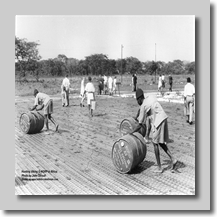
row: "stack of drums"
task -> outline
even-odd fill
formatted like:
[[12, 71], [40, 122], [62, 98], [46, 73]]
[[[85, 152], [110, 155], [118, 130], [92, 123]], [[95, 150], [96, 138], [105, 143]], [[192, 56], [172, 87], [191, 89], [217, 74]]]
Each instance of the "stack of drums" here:
[[122, 137], [114, 143], [112, 150], [112, 160], [114, 165], [118, 171], [118, 172], [123, 173], [128, 173], [140, 163], [143, 161], [146, 155], [147, 149], [143, 136], [139, 133], [136, 132], [132, 134], [127, 134]]
[[36, 111], [33, 111], [29, 112], [21, 114], [19, 122], [20, 127], [23, 132], [27, 134], [33, 134], [38, 133], [43, 129], [44, 125], [44, 116], [38, 112]]

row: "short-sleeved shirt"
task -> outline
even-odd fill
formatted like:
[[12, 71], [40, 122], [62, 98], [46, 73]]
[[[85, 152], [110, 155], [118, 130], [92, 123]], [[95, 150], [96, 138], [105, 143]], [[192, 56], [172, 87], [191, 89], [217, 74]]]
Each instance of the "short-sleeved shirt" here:
[[85, 89], [84, 83], [84, 79], [82, 79], [81, 84], [80, 94], [83, 95], [84, 93], [84, 87]]
[[162, 84], [162, 77], [159, 77], [158, 85], [161, 86]]
[[113, 81], [114, 86], [116, 86], [116, 83], [117, 79], [115, 77]]
[[104, 83], [107, 83], [107, 79], [108, 80], [106, 76], [104, 76]]
[[86, 84], [85, 91], [90, 93], [91, 92], [95, 92], [95, 88], [92, 82], [89, 82]]
[[195, 88], [193, 84], [189, 83], [187, 83], [184, 88], [184, 97], [189, 96], [193, 96], [195, 93]]
[[68, 91], [70, 84], [70, 82], [68, 78], [66, 76], [63, 80], [62, 84]]
[[109, 77], [108, 82], [109, 88], [112, 88], [113, 81], [112, 77]]
[[150, 116], [153, 124], [156, 128], [166, 119], [168, 118], [168, 117], [164, 111], [160, 104], [157, 100], [156, 96], [154, 96], [150, 95], [150, 96], [145, 97], [141, 106], [140, 107], [140, 113], [138, 119], [139, 123], [145, 123], [147, 115], [148, 116]]
[[36, 95], [35, 100], [34, 106], [35, 105], [42, 105], [42, 103], [45, 107], [47, 104], [51, 99], [48, 95], [40, 92]]

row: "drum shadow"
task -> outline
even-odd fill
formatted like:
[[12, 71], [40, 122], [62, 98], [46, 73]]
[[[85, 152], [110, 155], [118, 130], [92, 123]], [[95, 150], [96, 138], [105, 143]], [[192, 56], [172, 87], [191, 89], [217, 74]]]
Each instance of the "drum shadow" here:
[[63, 134], [61, 133], [70, 133], [70, 131], [62, 129], [58, 129], [59, 130], [55, 133]]
[[152, 161], [144, 161], [142, 162], [129, 172], [128, 174], [138, 174], [144, 171], [145, 170], [149, 169], [151, 167], [156, 163]]
[[93, 116], [97, 117], [106, 116], [107, 114], [108, 113], [103, 113], [101, 114], [94, 114]]

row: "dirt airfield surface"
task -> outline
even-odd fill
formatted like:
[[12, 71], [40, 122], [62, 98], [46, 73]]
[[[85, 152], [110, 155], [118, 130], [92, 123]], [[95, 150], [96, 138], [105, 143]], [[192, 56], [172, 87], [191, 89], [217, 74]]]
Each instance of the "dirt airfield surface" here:
[[152, 142], [146, 143], [147, 151], [145, 159], [134, 169], [128, 174], [120, 174], [116, 169], [111, 159], [113, 145], [120, 137], [119, 128], [121, 121], [125, 118], [135, 116], [139, 107], [134, 97], [106, 96], [97, 96], [97, 107], [92, 118], [89, 117], [87, 106], [85, 100], [85, 107], [80, 107], [80, 98], [70, 95], [70, 107], [62, 107], [60, 96], [54, 96], [54, 111], [53, 116], [59, 125], [59, 132], [55, 132], [54, 126], [50, 123], [50, 133], [45, 132], [45, 127], [40, 133], [28, 135], [23, 133], [19, 126], [19, 119], [21, 114], [28, 111], [28, 107], [34, 104], [34, 97], [15, 97], [15, 194], [18, 195], [126, 195], [195, 195], [195, 118], [193, 125], [187, 124], [183, 113], [183, 103], [178, 103], [161, 101], [160, 103], [169, 117], [168, 119], [170, 142], [168, 146], [174, 156], [178, 160], [175, 173], [170, 172], [170, 162], [168, 157], [160, 148], [162, 167], [166, 170], [161, 174], [157, 174], [153, 172], [157, 167]]

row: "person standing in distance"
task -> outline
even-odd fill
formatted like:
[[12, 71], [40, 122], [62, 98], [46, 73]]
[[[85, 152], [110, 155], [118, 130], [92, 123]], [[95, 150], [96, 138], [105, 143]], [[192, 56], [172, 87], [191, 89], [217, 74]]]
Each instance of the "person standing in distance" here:
[[160, 91], [161, 93], [162, 89], [162, 78], [160, 74], [158, 82], [158, 91]]
[[113, 93], [117, 94], [116, 93], [117, 85], [116, 83], [117, 83], [116, 75], [113, 80]]
[[84, 91], [85, 87], [84, 83], [85, 81], [85, 77], [83, 77], [81, 83], [80, 95], [81, 97], [80, 107], [84, 107], [83, 100], [84, 102], [85, 96]]
[[108, 81], [108, 85], [109, 95], [111, 96], [113, 93], [113, 80], [111, 76], [109, 76]]
[[88, 83], [86, 84], [84, 94], [86, 93], [87, 99], [87, 103], [90, 117], [93, 117], [93, 111], [92, 107], [91, 102], [92, 101], [94, 100], [95, 102], [95, 88], [92, 82], [92, 78], [90, 77], [88, 77]]
[[162, 89], [165, 88], [165, 77], [163, 73], [161, 79], [162, 77]]
[[134, 74], [133, 81], [134, 91], [136, 91], [137, 87], [137, 76], [138, 75]]
[[184, 112], [187, 117], [187, 118], [186, 122], [190, 124], [191, 125], [193, 124], [192, 120], [193, 118], [193, 114], [195, 99], [195, 88], [193, 84], [191, 84], [191, 79], [189, 76], [187, 79], [187, 83], [184, 88]]
[[61, 94], [62, 104], [63, 108], [65, 106], [66, 98], [66, 94], [65, 89], [62, 83], [61, 88]]
[[172, 89], [173, 79], [171, 75], [169, 75], [169, 91], [173, 92], [172, 91]]
[[139, 125], [134, 131], [134, 132], [138, 132], [142, 126], [143, 125], [145, 125], [148, 116], [150, 118], [152, 134], [153, 134], [152, 141], [157, 162], [158, 168], [155, 172], [160, 173], [164, 172], [161, 166], [160, 155], [159, 146], [162, 148], [169, 157], [171, 161], [171, 170], [174, 171], [177, 161], [172, 155], [167, 145], [167, 144], [169, 140], [169, 134], [167, 120], [168, 117], [158, 101], [157, 100], [156, 96], [151, 95], [144, 97], [144, 93], [143, 90], [138, 88], [136, 92], [136, 100], [140, 107], [140, 110], [138, 118]]
[[66, 91], [66, 96], [65, 105], [66, 107], [69, 106], [69, 96], [70, 86], [70, 82], [68, 78], [68, 74], [66, 74], [65, 78], [64, 78], [62, 83], [65, 93]]

